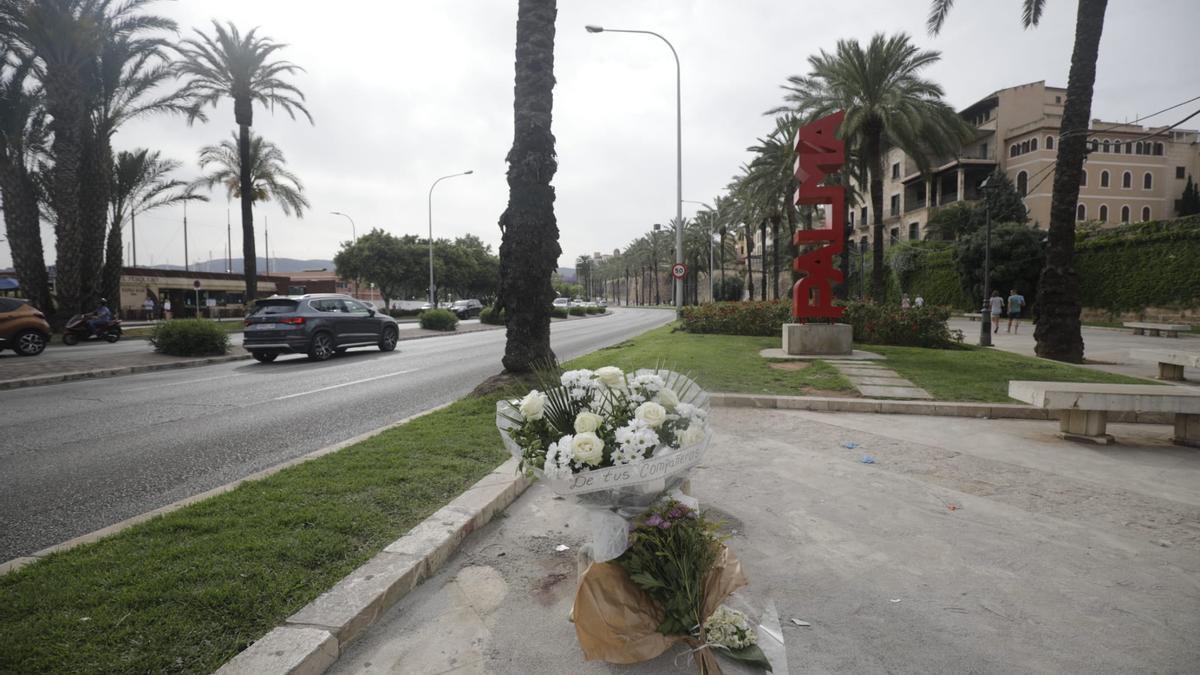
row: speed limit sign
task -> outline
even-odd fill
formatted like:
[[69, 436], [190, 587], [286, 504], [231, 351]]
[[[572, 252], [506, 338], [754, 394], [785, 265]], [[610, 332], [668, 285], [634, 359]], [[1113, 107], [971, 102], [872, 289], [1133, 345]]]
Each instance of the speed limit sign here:
[[672, 276], [677, 279], [683, 279], [687, 272], [687, 266], [682, 263], [677, 263], [672, 266], [671, 271]]

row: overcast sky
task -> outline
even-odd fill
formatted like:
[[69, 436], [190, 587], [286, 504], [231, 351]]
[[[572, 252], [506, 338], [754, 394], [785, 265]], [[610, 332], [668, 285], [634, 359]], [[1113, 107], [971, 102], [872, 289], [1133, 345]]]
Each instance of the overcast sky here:
[[[584, 24], [658, 31], [673, 42], [682, 61], [684, 199], [711, 203], [749, 155], [745, 149], [773, 126], [761, 113], [779, 103], [785, 77], [807, 72], [807, 57], [845, 37], [866, 41], [873, 33], [907, 31], [921, 47], [942, 51], [943, 59], [925, 74], [943, 85], [949, 102], [960, 109], [996, 89], [1039, 80], [1066, 86], [1077, 2], [1052, 0], [1037, 30], [1021, 29], [1019, 0], [960, 0], [939, 38], [924, 32], [927, 0], [558, 0], [553, 130], [557, 139], [556, 211], [566, 267], [580, 254], [611, 251], [675, 214], [674, 64], [665, 45], [650, 36], [585, 33]], [[507, 202], [505, 156], [511, 144], [516, 0], [363, 1], [353, 0], [181, 0], [151, 5], [151, 9], [176, 20], [184, 34], [220, 18], [290, 44], [282, 55], [308, 70], [294, 81], [305, 92], [316, 125], [257, 108], [253, 128], [282, 148], [293, 171], [301, 177], [313, 209], [301, 219], [287, 218], [271, 203], [255, 209], [261, 255], [261, 222], [269, 221], [273, 257], [330, 258], [351, 234], [349, 222], [328, 212], [344, 211], [354, 219], [359, 235], [376, 226], [398, 235], [426, 233], [428, 187], [439, 176], [473, 168], [474, 175], [441, 182], [434, 195], [434, 236], [476, 234], [499, 249], [497, 221]], [[1200, 13], [1197, 0], [1111, 0], [1101, 47], [1092, 117], [1129, 120], [1200, 94], [1195, 32]], [[195, 178], [197, 148], [227, 138], [235, 126], [230, 106], [211, 111], [209, 123], [188, 127], [182, 118], [158, 117], [127, 124], [116, 134], [115, 149], [147, 147], [184, 162], [179, 178]], [[153, 212], [138, 219], [139, 264], [183, 263], [182, 208]], [[191, 259], [221, 257], [225, 246], [226, 196], [218, 191], [210, 203], [189, 206]], [[234, 257], [241, 251], [238, 209], [233, 205]], [[48, 263], [54, 261], [52, 229], [43, 227]], [[1190, 107], [1148, 121], [1157, 124], [1176, 122]], [[0, 243], [0, 268], [11, 264], [7, 243]], [[700, 207], [685, 203], [685, 217]]]

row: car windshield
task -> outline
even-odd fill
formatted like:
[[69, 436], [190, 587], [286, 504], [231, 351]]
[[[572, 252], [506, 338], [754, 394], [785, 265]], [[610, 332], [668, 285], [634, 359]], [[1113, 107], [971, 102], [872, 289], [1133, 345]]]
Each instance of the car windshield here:
[[269, 300], [259, 302], [255, 310], [250, 316], [266, 316], [292, 313], [296, 311], [298, 303], [292, 300]]
[[466, 301], [456, 301], [453, 306], [458, 307], [465, 307], [469, 305], [470, 304]]

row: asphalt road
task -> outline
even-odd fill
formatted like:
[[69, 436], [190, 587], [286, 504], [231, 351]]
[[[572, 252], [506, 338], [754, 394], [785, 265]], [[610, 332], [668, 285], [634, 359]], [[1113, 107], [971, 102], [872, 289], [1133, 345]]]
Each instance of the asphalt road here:
[[[461, 397], [487, 377], [499, 372], [505, 332], [485, 331], [449, 337], [402, 342], [395, 353], [357, 349], [325, 363], [312, 363], [301, 357], [284, 357], [269, 365], [246, 361], [196, 368], [0, 391], [0, 561], [19, 557], [206, 490]], [[667, 310], [616, 310], [612, 316], [553, 323], [552, 346], [563, 360], [621, 341], [672, 319]]]

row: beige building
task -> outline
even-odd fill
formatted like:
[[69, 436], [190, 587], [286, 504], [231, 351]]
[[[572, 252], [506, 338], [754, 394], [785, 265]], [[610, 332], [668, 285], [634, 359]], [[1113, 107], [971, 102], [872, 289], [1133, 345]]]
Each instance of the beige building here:
[[[889, 242], [925, 238], [927, 222], [940, 206], [979, 199], [978, 184], [997, 168], [1005, 172], [1023, 196], [1032, 223], [1044, 229], [1048, 227], [1055, 159], [1066, 90], [1036, 82], [995, 91], [959, 113], [976, 128], [976, 136], [956, 157], [940, 161], [925, 175], [900, 149], [892, 148], [885, 154], [884, 225]], [[1077, 219], [1109, 225], [1174, 217], [1188, 176], [1200, 180], [1200, 132], [1093, 120], [1089, 132], [1089, 150], [1077, 208]], [[859, 205], [852, 209], [847, 223], [862, 246], [871, 241], [871, 207]]]

